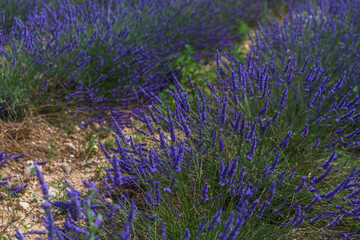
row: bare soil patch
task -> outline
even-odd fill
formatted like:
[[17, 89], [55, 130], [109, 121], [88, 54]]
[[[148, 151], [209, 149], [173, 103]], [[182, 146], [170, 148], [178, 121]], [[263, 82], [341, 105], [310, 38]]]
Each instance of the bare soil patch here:
[[[30, 118], [20, 123], [12, 123], [0, 122], [0, 150], [8, 154], [12, 153], [17, 154], [25, 153], [24, 157], [17, 160], [12, 160], [7, 163], [5, 168], [0, 170], [1, 177], [14, 176], [10, 181], [11, 185], [18, 185], [29, 184], [25, 191], [20, 196], [16, 197], [5, 196], [0, 199], [1, 204], [0, 209], [0, 236], [6, 236], [13, 240], [13, 233], [15, 228], [19, 228], [23, 232], [29, 230], [46, 230], [42, 224], [42, 217], [44, 214], [41, 207], [42, 195], [38, 181], [34, 173], [29, 166], [34, 159], [37, 162], [48, 161], [48, 163], [41, 166], [44, 178], [50, 189], [50, 192], [54, 195], [54, 199], [66, 199], [66, 194], [63, 187], [66, 179], [71, 185], [80, 190], [85, 190], [82, 180], [90, 179], [94, 181], [99, 180], [100, 170], [108, 163], [104, 155], [99, 150], [98, 141], [104, 142], [113, 138], [112, 132], [106, 130], [98, 124], [91, 125], [85, 129], [81, 129], [76, 126], [71, 129], [64, 120], [61, 124], [48, 123], [47, 119], [39, 118]], [[36, 239], [37, 235], [29, 235], [27, 239]], [[60, 222], [62, 217], [57, 217], [55, 212], [55, 219]], [[19, 202], [28, 203], [23, 206], [19, 206]]]

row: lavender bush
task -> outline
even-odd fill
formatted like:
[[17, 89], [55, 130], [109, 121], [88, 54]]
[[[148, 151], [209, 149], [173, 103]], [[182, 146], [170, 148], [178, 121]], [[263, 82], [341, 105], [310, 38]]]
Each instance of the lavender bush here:
[[[331, 76], [331, 81], [336, 81], [345, 71], [347, 77], [351, 79], [348, 83], [351, 84], [355, 91], [359, 91], [357, 79], [360, 75], [360, 71], [358, 66], [360, 46], [359, 39], [360, 35], [358, 23], [360, 14], [359, 1], [347, 1], [321, 0], [314, 4], [309, 1], [303, 4], [295, 4], [289, 15], [283, 18], [282, 24], [275, 20], [260, 25], [253, 40], [252, 54], [265, 62], [270, 59], [279, 64], [284, 64], [291, 59], [301, 65], [310, 61], [310, 57], [325, 68]], [[314, 68], [312, 74], [318, 74]]]
[[[6, 74], [2, 76], [9, 89], [1, 91], [4, 114], [21, 115], [25, 114], [14, 110], [28, 103], [29, 99], [47, 92], [53, 93], [52, 98], [62, 96], [68, 104], [72, 102], [77, 104], [88, 103], [88, 106], [81, 106], [95, 111], [99, 116], [111, 111], [116, 111], [116, 107], [124, 107], [128, 101], [139, 101], [143, 94], [141, 89], [155, 93], [169, 84], [172, 73], [178, 71], [175, 61], [178, 53], [188, 45], [192, 45], [202, 57], [211, 49], [229, 47], [234, 40], [238, 41], [242, 36], [235, 31], [238, 19], [249, 21], [263, 11], [263, 0], [252, 3], [245, 1], [211, 1], [207, 0], [189, 1], [131, 1], [121, 0], [101, 2], [94, 0], [82, 2], [61, 0], [48, 2], [42, 1], [22, 19], [10, 15], [5, 17], [12, 20], [12, 26], [2, 29], [6, 40], [1, 42], [1, 57], [6, 60], [2, 64]], [[33, 92], [25, 87], [30, 85]], [[250, 9], [254, 15], [249, 15]]]
[[[35, 0], [3, 0], [5, 1], [1, 1], [0, 5], [1, 13], [1, 19], [0, 23], [2, 28], [1, 29], [3, 30], [8, 28], [11, 27], [14, 16], [15, 17], [19, 19], [26, 19], [26, 16], [32, 12], [35, 8], [40, 6], [40, 2], [49, 3], [50, 3], [50, 0], [45, 0], [41, 1]], [[0, 35], [3, 36], [5, 35]]]
[[[105, 169], [103, 185], [94, 191], [94, 183], [83, 181], [97, 195], [85, 196], [69, 185], [68, 202], [49, 201], [51, 205], [69, 211], [63, 227], [52, 225], [50, 214], [45, 222], [47, 227], [53, 229], [60, 239], [92, 239], [95, 235], [100, 239], [128, 239], [132, 236], [177, 239], [181, 238], [216, 239], [256, 239], [265, 236], [272, 238], [285, 238], [294, 237], [305, 231], [311, 231], [311, 237], [349, 236], [358, 234], [356, 228], [359, 213], [356, 197], [359, 191], [357, 160], [349, 154], [359, 140], [359, 129], [353, 130], [353, 126], [358, 122], [358, 96], [343, 90], [348, 84], [343, 84], [336, 87], [331, 84], [326, 71], [319, 65], [321, 74], [309, 82], [307, 76], [312, 69], [287, 63], [277, 69], [277, 64], [269, 62], [265, 64], [257, 63], [251, 56], [244, 65], [230, 56], [217, 56], [218, 85], [207, 82], [208, 89], [199, 89], [192, 99], [175, 79], [175, 88], [168, 91], [174, 101], [174, 106], [164, 106], [159, 103], [136, 111], [133, 116], [143, 123], [143, 128], [134, 128], [148, 140], [136, 143], [133, 138], [124, 135], [118, 125], [114, 125], [117, 147], [108, 149], [100, 145], [112, 168]], [[339, 104], [335, 98], [344, 99]], [[325, 97], [319, 97], [320, 90]]]

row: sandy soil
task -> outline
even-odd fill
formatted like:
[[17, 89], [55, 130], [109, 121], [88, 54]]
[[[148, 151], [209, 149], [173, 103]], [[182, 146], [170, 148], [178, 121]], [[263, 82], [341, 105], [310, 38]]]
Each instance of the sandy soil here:
[[[32, 118], [19, 123], [0, 123], [0, 150], [8, 154], [13, 153], [18, 154], [25, 153], [24, 157], [17, 160], [9, 161], [6, 167], [1, 170], [1, 177], [14, 176], [10, 181], [13, 185], [29, 184], [25, 191], [18, 197], [12, 197], [6, 196], [0, 199], [0, 236], [6, 236], [14, 240], [13, 232], [15, 228], [19, 228], [23, 232], [27, 230], [44, 230], [41, 217], [44, 213], [41, 207], [42, 195], [38, 181], [35, 176], [34, 172], [30, 170], [29, 166], [33, 160], [38, 162], [47, 161], [49, 162], [42, 166], [43, 175], [49, 187], [50, 192], [57, 198], [61, 198], [67, 195], [62, 187], [65, 179], [74, 187], [81, 190], [85, 189], [81, 180], [91, 179], [95, 181], [99, 180], [99, 170], [97, 175], [96, 170], [109, 164], [106, 159], [98, 148], [97, 141], [94, 140], [94, 146], [90, 148], [88, 138], [91, 137], [103, 143], [107, 140], [112, 139], [112, 132], [107, 132], [98, 124], [90, 126], [85, 129], [74, 127], [72, 132], [70, 129], [58, 124], [51, 124], [46, 119], [38, 118]], [[23, 202], [28, 203], [28, 206], [19, 206], [19, 202]], [[62, 221], [61, 217], [54, 217], [58, 221]], [[66, 170], [70, 171], [66, 174]], [[65, 165], [65, 172], [63, 165]]]

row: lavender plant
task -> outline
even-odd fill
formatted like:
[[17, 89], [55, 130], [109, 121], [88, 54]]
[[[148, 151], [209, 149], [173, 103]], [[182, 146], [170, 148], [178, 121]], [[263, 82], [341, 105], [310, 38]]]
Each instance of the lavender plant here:
[[[192, 1], [126, 1], [122, 0], [101, 2], [95, 0], [82, 2], [68, 1], [59, 1], [43, 2], [26, 15], [26, 19], [18, 19], [11, 15], [6, 17], [13, 20], [11, 27], [7, 29], [6, 41], [2, 42], [2, 57], [8, 60], [8, 73], [26, 73], [30, 75], [22, 78], [21, 82], [30, 85], [37, 97], [42, 93], [50, 92], [64, 97], [67, 103], [72, 102], [78, 104], [89, 103], [79, 109], [92, 109], [99, 115], [103, 115], [110, 111], [116, 112], [116, 106], [126, 107], [126, 102], [139, 100], [143, 94], [141, 89], [151, 92], [156, 92], [168, 85], [171, 80], [171, 73], [178, 71], [174, 61], [188, 43], [204, 54], [210, 49], [229, 46], [235, 40], [239, 40], [242, 36], [234, 32], [235, 26], [239, 18], [251, 20], [253, 15], [246, 14], [250, 8], [254, 11], [262, 12], [262, 1], [249, 4], [247, 1], [210, 1], [206, 0]], [[27, 104], [34, 95], [23, 86], [15, 84], [19, 76], [17, 74], [8, 81], [20, 91], [30, 93], [22, 100], [19, 94], [2, 93], [3, 111], [19, 106], [19, 101]], [[17, 92], [16, 89], [8, 92]], [[8, 95], [13, 96], [9, 100]]]
[[[359, 1], [354, 0], [346, 1], [321, 0], [314, 3], [309, 1], [295, 5], [287, 16], [282, 19], [282, 24], [275, 20], [259, 25], [259, 29], [253, 39], [252, 55], [261, 59], [264, 63], [271, 59], [283, 66], [288, 61], [292, 62], [297, 61], [299, 66], [306, 65], [310, 61], [315, 61], [323, 66], [331, 76], [330, 81], [335, 81], [346, 72], [346, 76], [351, 79], [348, 83], [355, 91], [359, 91], [357, 78], [359, 77], [358, 58], [360, 46], [358, 22], [360, 14], [359, 11]], [[312, 74], [318, 74], [314, 68]]]
[[[26, 19], [26, 16], [32, 12], [35, 8], [39, 6], [40, 1], [36, 0], [31, 0], [27, 1], [23, 0], [5, 0], [0, 3], [1, 15], [1, 19], [0, 23], [2, 26], [2, 30], [4, 30], [10, 27], [11, 27], [14, 16], [15, 17], [19, 19]], [[51, 2], [48, 0], [41, 1], [45, 3], [47, 3]]]
[[[266, 237], [289, 238], [297, 235], [290, 229], [311, 229], [312, 237], [338, 235], [343, 237], [356, 234], [355, 229], [358, 213], [355, 198], [358, 193], [357, 161], [350, 156], [351, 166], [346, 165], [342, 160], [345, 151], [349, 151], [358, 139], [358, 130], [353, 131], [352, 125], [359, 120], [354, 119], [359, 107], [354, 93], [344, 91], [346, 84], [334, 89], [325, 70], [319, 65], [321, 74], [311, 81], [307, 77], [310, 70], [300, 73], [304, 67], [285, 64], [279, 68], [272, 61], [262, 65], [249, 55], [246, 65], [229, 56], [217, 56], [217, 62], [218, 81], [215, 85], [207, 81], [208, 89], [198, 89], [196, 94], [191, 100], [182, 86], [175, 79], [175, 87], [167, 91], [174, 101], [174, 106], [164, 106], [160, 103], [136, 111], [133, 116], [145, 125], [147, 130], [134, 129], [150, 140], [146, 142], [136, 142], [123, 134], [119, 125], [114, 125], [116, 147], [106, 148], [101, 144], [102, 149], [112, 167], [105, 169], [103, 187], [98, 189], [97, 205], [92, 206], [93, 216], [102, 215], [103, 230], [96, 235], [102, 239], [129, 239], [131, 235], [140, 237], [177, 239], [181, 237], [188, 238], [195, 236], [199, 239], [248, 239]], [[87, 214], [72, 200], [63, 205], [57, 202], [53, 204], [64, 209], [73, 206], [61, 231], [75, 239], [88, 239], [91, 224], [80, 225], [76, 216]], [[136, 196], [137, 214], [130, 213], [126, 221], [128, 205]], [[347, 98], [339, 105], [335, 98]], [[126, 189], [133, 189], [132, 195], [126, 194]], [[351, 110], [343, 108], [351, 102]], [[326, 97], [319, 97], [320, 91]], [[118, 221], [123, 228], [120, 233], [119, 225]], [[80, 203], [87, 198], [79, 198]]]

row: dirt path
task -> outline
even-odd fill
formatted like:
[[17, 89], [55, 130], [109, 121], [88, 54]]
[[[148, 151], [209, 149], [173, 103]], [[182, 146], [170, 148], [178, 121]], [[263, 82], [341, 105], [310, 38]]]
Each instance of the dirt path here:
[[[36, 160], [37, 162], [48, 161], [47, 164], [40, 166], [44, 177], [49, 187], [50, 193], [57, 199], [66, 199], [66, 194], [64, 188], [64, 179], [77, 189], [84, 190], [84, 188], [81, 180], [91, 179], [96, 181], [100, 179], [101, 169], [109, 163], [98, 148], [98, 141], [105, 142], [110, 144], [113, 138], [112, 132], [103, 128], [99, 124], [95, 124], [84, 129], [65, 124], [53, 124], [45, 119], [39, 118], [32, 119], [28, 119], [21, 123], [0, 123], [0, 150], [8, 154], [12, 153], [17, 154], [25, 153], [24, 157], [17, 160], [13, 160], [8, 162], [5, 168], [1, 170], [1, 177], [14, 176], [10, 181], [11, 185], [20, 185], [29, 184], [25, 191], [19, 197], [10, 197], [5, 195], [2, 187], [1, 189], [3, 197], [0, 200], [0, 236], [6, 236], [14, 240], [13, 232], [15, 228], [19, 228], [23, 232], [29, 230], [42, 230], [46, 229], [42, 225], [42, 217], [44, 213], [41, 207], [42, 195], [38, 181], [35, 176], [31, 161]], [[55, 218], [57, 221], [62, 220], [57, 217], [55, 212]]]

